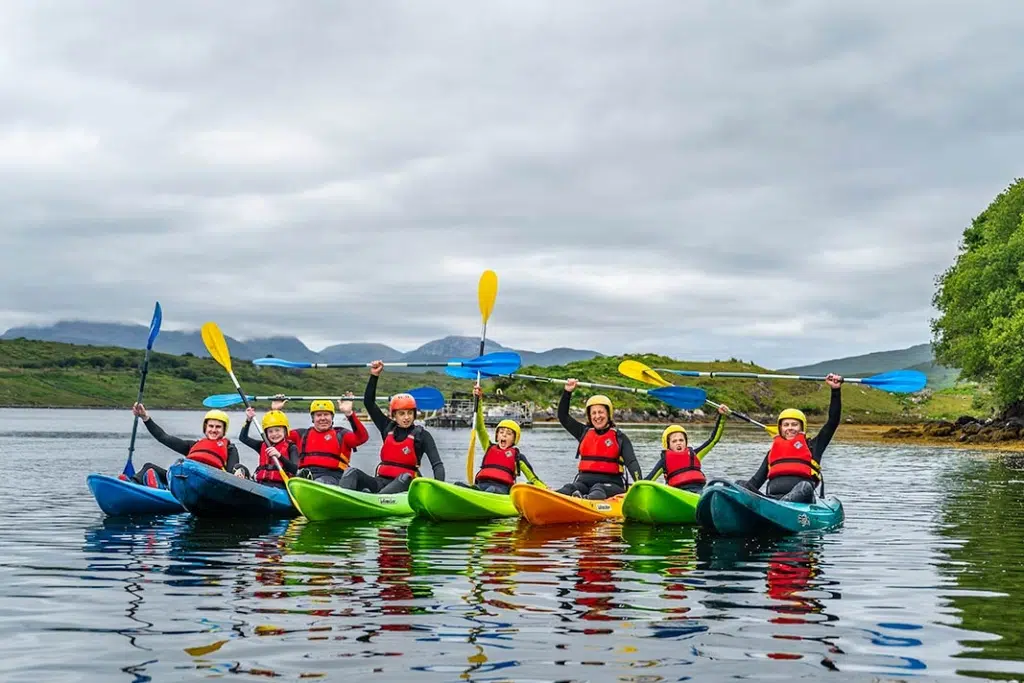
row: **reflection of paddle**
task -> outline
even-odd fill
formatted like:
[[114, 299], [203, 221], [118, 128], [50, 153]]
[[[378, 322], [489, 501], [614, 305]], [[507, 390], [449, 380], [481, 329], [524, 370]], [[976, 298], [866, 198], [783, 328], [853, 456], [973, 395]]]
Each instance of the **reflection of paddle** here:
[[[233, 372], [230, 354], [224, 337], [216, 323], [208, 322], [201, 327], [201, 336], [208, 351], [213, 359], [227, 371], [234, 385], [246, 408], [250, 407], [247, 395], [243, 392], [238, 381]], [[274, 447], [266, 436], [258, 422], [254, 419], [252, 422], [264, 443], [268, 449]], [[274, 455], [273, 460], [287, 488], [288, 476], [278, 458]], [[292, 504], [301, 512], [295, 500], [288, 491]]]
[[[142, 402], [145, 383], [148, 372], [148, 367], [151, 349], [159, 332], [162, 319], [162, 312], [159, 302], [156, 302], [153, 316], [151, 322], [144, 359], [141, 369], [141, 379], [136, 403]], [[122, 473], [128, 478], [132, 478], [135, 474], [132, 458], [136, 439], [139, 416], [134, 417], [127, 461]]]
[[[485, 345], [487, 324], [495, 304], [498, 285], [497, 274], [490, 270], [486, 270], [481, 276], [478, 285], [478, 303], [483, 325], [478, 356], [483, 357]], [[476, 430], [471, 426], [471, 436], [467, 456], [467, 483], [472, 483], [474, 475], [474, 459], [476, 440]], [[479, 406], [480, 398], [475, 396], [473, 408], [473, 420], [475, 421]], [[481, 368], [477, 366], [476, 381], [479, 385], [481, 374]], [[496, 371], [500, 368], [490, 367], [490, 371]], [[510, 371], [514, 372], [518, 367]]]
[[[656, 386], [663, 387], [674, 386], [655, 371], [644, 364], [634, 360], [623, 360], [618, 367], [618, 371], [623, 375], [632, 379]], [[729, 409], [729, 413], [740, 419], [763, 429], [772, 436], [778, 436], [778, 426], [766, 426], [742, 413]], [[718, 409], [721, 405], [707, 398], [705, 402]]]

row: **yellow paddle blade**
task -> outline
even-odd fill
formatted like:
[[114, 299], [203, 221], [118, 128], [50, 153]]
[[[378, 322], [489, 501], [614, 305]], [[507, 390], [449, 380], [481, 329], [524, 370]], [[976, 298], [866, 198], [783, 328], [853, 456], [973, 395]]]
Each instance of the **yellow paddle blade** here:
[[495, 304], [498, 286], [498, 281], [496, 273], [491, 270], [485, 270], [481, 276], [478, 287], [478, 298], [480, 311], [483, 323], [486, 325], [492, 313]]
[[673, 386], [672, 384], [664, 379], [655, 371], [644, 364], [634, 360], [623, 360], [618, 367], [618, 371], [623, 375], [634, 380], [661, 387]]
[[215, 360], [230, 373], [232, 369], [230, 354], [224, 337], [216, 323], [212, 322], [206, 322], [201, 329], [201, 335], [204, 343], [208, 351]]
[[765, 425], [765, 431], [774, 438], [774, 437], [779, 435], [778, 427], [773, 425]]

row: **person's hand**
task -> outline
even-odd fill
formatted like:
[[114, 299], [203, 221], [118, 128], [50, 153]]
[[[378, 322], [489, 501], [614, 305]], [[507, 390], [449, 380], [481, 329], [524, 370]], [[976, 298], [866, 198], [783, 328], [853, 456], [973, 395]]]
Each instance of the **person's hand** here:
[[731, 411], [728, 407], [728, 406], [724, 404], [720, 404], [717, 410], [722, 415], [726, 415], [730, 413]]
[[284, 394], [279, 393], [273, 397], [271, 404], [271, 410], [281, 411], [288, 400], [284, 398]]
[[346, 416], [350, 416], [353, 412], [353, 401], [348, 397], [354, 398], [353, 392], [347, 392], [344, 397], [349, 400], [337, 400], [337, 406], [339, 411]]
[[251, 422], [254, 418], [256, 413], [255, 409], [250, 406], [245, 410], [246, 418], [246, 423]]
[[278, 458], [282, 455], [275, 446], [268, 446], [266, 450], [268, 457], [274, 458]]
[[839, 389], [843, 381], [843, 377], [837, 374], [831, 373], [826, 376], [825, 381], [832, 389]]
[[483, 394], [482, 387], [478, 384], [473, 387], [473, 393], [476, 398], [481, 399], [483, 398]]
[[578, 380], [574, 378], [568, 378], [565, 383], [565, 391], [570, 392], [570, 393], [574, 391], [578, 384]]
[[384, 363], [380, 360], [376, 360], [370, 363], [370, 374], [374, 376], [379, 376], [384, 368]]
[[134, 403], [132, 409], [134, 415], [140, 418], [144, 421], [148, 421], [149, 417], [148, 413], [146, 409], [142, 403]]
[[239, 468], [234, 471], [234, 476], [235, 476], [241, 479], [246, 479], [245, 471], [243, 469]]

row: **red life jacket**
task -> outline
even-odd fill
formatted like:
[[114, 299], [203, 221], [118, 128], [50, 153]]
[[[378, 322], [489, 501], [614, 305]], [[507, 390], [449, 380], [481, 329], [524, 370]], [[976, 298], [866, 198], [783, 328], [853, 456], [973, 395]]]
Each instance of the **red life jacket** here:
[[351, 454], [350, 449], [344, 444], [344, 440], [340, 438], [334, 428], [321, 432], [311, 427], [304, 432], [299, 446], [300, 454], [300, 460], [298, 464], [299, 468], [312, 467], [317, 467], [329, 469], [344, 470], [348, 468]]
[[[255, 472], [255, 480], [261, 483], [270, 482], [279, 483], [283, 483], [283, 480], [275, 462], [267, 453], [267, 446], [264, 442], [259, 451], [259, 465]], [[275, 449], [279, 451], [282, 459], [288, 459], [289, 456], [290, 444], [295, 443], [290, 432], [288, 437], [274, 445]]]
[[621, 455], [617, 429], [610, 429], [603, 434], [599, 434], [594, 428], [588, 428], [580, 442], [577, 452], [577, 456], [580, 460], [578, 471], [582, 473], [589, 473], [621, 475], [624, 470]]
[[813, 460], [811, 450], [804, 434], [800, 433], [791, 440], [787, 440], [781, 436], [776, 436], [768, 453], [768, 472], [767, 476], [769, 480], [782, 476], [793, 476], [808, 479], [818, 479], [819, 465]]
[[228, 447], [230, 443], [229, 439], [225, 438], [215, 440], [204, 438], [197, 441], [190, 449], [186, 457], [191, 460], [195, 461], [223, 470], [225, 469], [228, 461]]
[[502, 449], [496, 444], [492, 443], [483, 456], [481, 467], [476, 476], [475, 482], [480, 483], [482, 479], [510, 486], [515, 483], [517, 475], [517, 465], [519, 453], [519, 449], [515, 447], [507, 449]]
[[688, 447], [683, 451], [663, 451], [665, 462], [666, 483], [671, 486], [678, 487], [706, 483], [706, 478], [702, 470], [701, 461], [696, 456], [692, 448]]
[[376, 476], [395, 479], [402, 474], [410, 474], [414, 477], [419, 476], [419, 458], [415, 452], [414, 437], [420, 433], [421, 428], [417, 425], [411, 429], [406, 437], [400, 441], [395, 439], [394, 430], [389, 431], [383, 442], [380, 453], [381, 461], [376, 470]]

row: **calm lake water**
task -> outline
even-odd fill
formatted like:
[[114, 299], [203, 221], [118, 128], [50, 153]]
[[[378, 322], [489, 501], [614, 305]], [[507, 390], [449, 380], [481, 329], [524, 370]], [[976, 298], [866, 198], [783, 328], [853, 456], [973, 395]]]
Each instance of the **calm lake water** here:
[[[399, 681], [655, 681], [749, 679], [947, 680], [964, 676], [1024, 680], [1024, 474], [988, 457], [962, 451], [832, 444], [825, 457], [826, 486], [846, 504], [847, 525], [836, 532], [791, 539], [750, 541], [706, 538], [690, 529], [611, 523], [587, 527], [534, 528], [511, 521], [478, 524], [386, 523], [222, 523], [179, 515], [148, 521], [106, 520], [84, 484], [87, 472], [119, 473], [124, 465], [132, 419], [128, 411], [0, 410], [0, 445], [8, 464], [0, 473], [7, 495], [0, 502], [0, 681], [180, 681], [211, 677]], [[763, 437], [732, 422], [705, 466], [711, 475], [749, 477], [766, 450]], [[573, 476], [573, 440], [562, 431], [526, 431], [522, 445], [547, 483], [561, 484]], [[451, 480], [464, 477], [468, 431], [436, 431]], [[172, 434], [195, 435], [202, 413], [154, 411], [154, 418]], [[175, 457], [141, 429], [134, 462], [169, 464]], [[660, 430], [629, 430], [646, 471], [656, 459]], [[373, 467], [375, 448], [367, 446], [354, 457], [356, 466]], [[254, 465], [256, 454], [240, 446], [244, 463]], [[32, 478], [15, 463], [39, 465]], [[242, 422], [234, 413], [232, 435]]]

